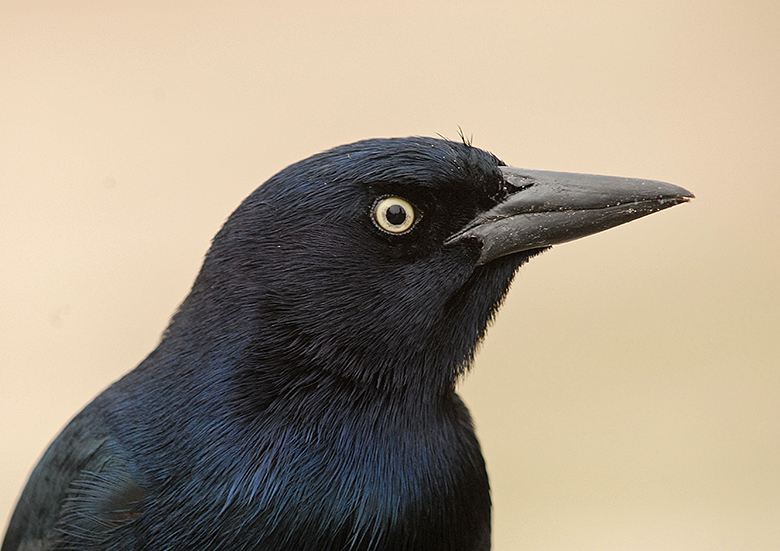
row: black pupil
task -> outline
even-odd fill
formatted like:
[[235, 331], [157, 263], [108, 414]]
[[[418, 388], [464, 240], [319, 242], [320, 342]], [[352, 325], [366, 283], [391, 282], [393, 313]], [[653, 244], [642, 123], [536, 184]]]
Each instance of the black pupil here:
[[398, 226], [403, 224], [406, 219], [406, 211], [401, 205], [395, 204], [386, 209], [386, 217], [389, 222], [394, 225]]

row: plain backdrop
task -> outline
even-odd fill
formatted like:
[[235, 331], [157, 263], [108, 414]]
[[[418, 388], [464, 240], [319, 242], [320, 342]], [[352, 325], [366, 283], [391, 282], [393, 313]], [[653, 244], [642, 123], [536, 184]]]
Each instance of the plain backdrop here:
[[461, 390], [475, 418], [493, 485], [495, 550], [780, 550], [780, 185], [780, 1], [677, 0], [429, 1], [106, 2], [5, 0], [0, 5], [0, 521], [5, 522], [33, 464], [62, 426], [98, 392], [135, 366], [155, 345], [170, 316], [188, 291], [213, 235], [244, 196], [282, 167], [323, 149], [368, 137], [440, 134], [457, 139], [458, 129], [514, 166], [652, 178], [683, 185], [698, 196], [693, 202], [552, 250], [523, 267]]

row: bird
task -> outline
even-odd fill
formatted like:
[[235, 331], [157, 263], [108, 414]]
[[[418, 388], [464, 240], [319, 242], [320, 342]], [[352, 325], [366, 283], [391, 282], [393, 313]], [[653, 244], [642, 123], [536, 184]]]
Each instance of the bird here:
[[93, 550], [486, 551], [491, 546], [491, 504], [488, 475], [470, 414], [456, 390], [521, 265], [552, 246], [601, 231], [690, 200], [694, 195], [679, 186], [650, 180], [513, 168], [465, 139], [412, 137], [367, 139], [321, 152], [281, 170], [252, 192], [228, 218], [212, 242], [190, 292], [174, 314], [157, 347], [138, 366], [106, 389], [70, 421], [40, 459], [22, 492], [4, 538], [2, 551]]

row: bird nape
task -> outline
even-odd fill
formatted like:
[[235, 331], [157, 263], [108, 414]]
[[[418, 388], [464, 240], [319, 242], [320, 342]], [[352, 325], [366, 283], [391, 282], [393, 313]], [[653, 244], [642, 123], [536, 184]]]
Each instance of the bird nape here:
[[370, 139], [320, 153], [284, 169], [254, 191], [233, 213], [216, 236], [191, 291], [173, 317], [159, 345], [139, 366], [108, 388], [74, 418], [51, 445], [30, 476], [12, 518], [1, 550], [262, 550], [285, 551], [485, 550], [490, 548], [490, 498], [486, 470], [469, 414], [454, 390], [521, 264], [550, 246], [594, 233], [689, 200], [694, 195], [682, 188], [655, 181], [508, 168], [493, 155], [467, 144], [432, 138]]

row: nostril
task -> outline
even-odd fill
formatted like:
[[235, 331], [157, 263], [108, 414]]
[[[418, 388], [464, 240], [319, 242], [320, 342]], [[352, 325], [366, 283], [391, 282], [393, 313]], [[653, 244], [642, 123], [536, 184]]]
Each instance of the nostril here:
[[522, 178], [513, 178], [512, 180], [504, 179], [504, 189], [507, 194], [516, 193], [527, 189], [537, 184], [530, 179]]

